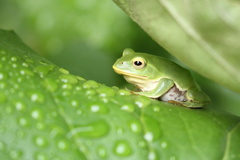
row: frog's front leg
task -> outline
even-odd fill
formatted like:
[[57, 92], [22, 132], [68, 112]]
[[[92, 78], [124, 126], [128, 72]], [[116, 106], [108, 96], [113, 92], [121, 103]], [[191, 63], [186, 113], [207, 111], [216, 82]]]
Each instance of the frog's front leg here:
[[131, 93], [141, 95], [152, 98], [157, 98], [161, 96], [167, 92], [170, 88], [174, 86], [174, 81], [170, 80], [172, 79], [162, 78], [164, 79], [160, 79], [160, 80], [155, 88], [149, 91], [145, 91], [133, 92]]

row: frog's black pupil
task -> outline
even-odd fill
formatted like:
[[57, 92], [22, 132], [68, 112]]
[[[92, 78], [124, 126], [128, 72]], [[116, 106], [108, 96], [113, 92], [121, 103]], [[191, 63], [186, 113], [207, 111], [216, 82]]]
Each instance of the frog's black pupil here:
[[136, 61], [133, 63], [137, 66], [143, 65], [142, 64], [142, 62], [140, 61]]

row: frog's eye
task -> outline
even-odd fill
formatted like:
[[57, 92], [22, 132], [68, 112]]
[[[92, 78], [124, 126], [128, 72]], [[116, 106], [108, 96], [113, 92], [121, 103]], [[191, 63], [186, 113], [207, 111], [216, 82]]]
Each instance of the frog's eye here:
[[133, 59], [132, 64], [135, 69], [141, 69], [145, 67], [146, 63], [144, 59], [139, 57], [137, 57]]

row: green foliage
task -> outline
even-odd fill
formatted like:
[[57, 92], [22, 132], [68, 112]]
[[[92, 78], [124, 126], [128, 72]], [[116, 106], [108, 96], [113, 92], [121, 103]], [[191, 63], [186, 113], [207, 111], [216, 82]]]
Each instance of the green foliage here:
[[[120, 85], [124, 81], [114, 73], [111, 66], [120, 55], [123, 49], [130, 47], [140, 51], [147, 51], [150, 53], [165, 53], [160, 46], [156, 43], [134, 23], [133, 23], [129, 17], [122, 12], [120, 8], [111, 1], [107, 0], [93, 0], [89, 1], [73, 0], [60, 0], [56, 1], [42, 0], [37, 2], [30, 0], [0, 0], [0, 28], [13, 30], [22, 38], [24, 42], [40, 54], [44, 56], [49, 60], [62, 67], [66, 68], [76, 75], [80, 75], [88, 79], [92, 79], [108, 85]], [[87, 68], [86, 70], [80, 68]]]
[[128, 91], [115, 88], [111, 88], [93, 81], [88, 81], [70, 74], [67, 70], [58, 67], [35, 53], [22, 43], [20, 39], [12, 32], [8, 31], [0, 30], [0, 135], [0, 159], [8, 160], [19, 159], [17, 160], [50, 159], [86, 159], [90, 160], [103, 159], [115, 160], [120, 159], [135, 160], [174, 159], [195, 160], [206, 159], [217, 160], [222, 159], [226, 160], [235, 159], [240, 159], [239, 147], [240, 122], [239, 118], [226, 114], [205, 109], [194, 110], [169, 104], [143, 97], [134, 95], [130, 95]]
[[150, 0], [146, 2], [145, 0], [113, 0], [136, 22], [157, 42], [172, 54], [192, 69], [208, 78], [237, 92], [240, 93], [240, 73], [239, 75], [240, 65], [239, 61], [240, 57], [239, 51], [240, 47], [239, 39], [240, 35], [240, 25], [239, 21], [240, 15], [240, 9], [239, 2], [235, 1], [222, 0], [220, 1], [186, 1]]

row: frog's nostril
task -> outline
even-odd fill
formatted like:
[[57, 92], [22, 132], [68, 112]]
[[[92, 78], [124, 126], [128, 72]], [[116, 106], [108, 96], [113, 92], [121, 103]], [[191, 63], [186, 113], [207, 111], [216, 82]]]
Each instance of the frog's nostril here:
[[123, 60], [122, 65], [124, 65], [128, 62], [124, 61]]

